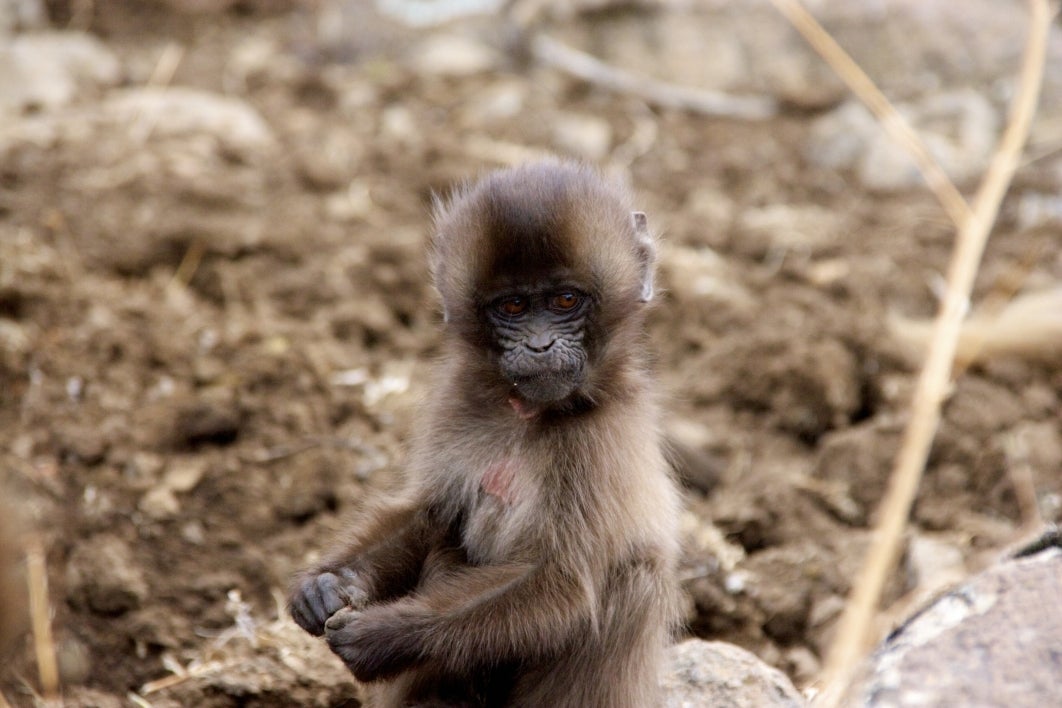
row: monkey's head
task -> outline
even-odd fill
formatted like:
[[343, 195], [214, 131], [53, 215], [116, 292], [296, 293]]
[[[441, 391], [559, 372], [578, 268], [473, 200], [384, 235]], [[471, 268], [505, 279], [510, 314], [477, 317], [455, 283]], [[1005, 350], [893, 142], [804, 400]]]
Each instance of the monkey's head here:
[[447, 202], [436, 202], [432, 265], [436, 287], [441, 294], [447, 330], [464, 342], [483, 365], [477, 369], [493, 379], [481, 383], [507, 386], [514, 409], [528, 415], [580, 398], [592, 402], [630, 356], [632, 341], [640, 336], [643, 305], [652, 298], [654, 247], [643, 213], [632, 211], [628, 192], [584, 166], [549, 160], [492, 173], [481, 180], [458, 190]]

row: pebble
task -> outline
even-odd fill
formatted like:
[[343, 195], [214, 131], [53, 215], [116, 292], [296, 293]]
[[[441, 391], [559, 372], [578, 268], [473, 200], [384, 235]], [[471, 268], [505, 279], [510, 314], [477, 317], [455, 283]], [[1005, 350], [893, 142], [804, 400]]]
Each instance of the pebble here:
[[42, 0], [0, 0], [0, 36], [30, 29], [38, 29], [45, 26], [47, 22], [47, 14]]
[[102, 116], [108, 123], [128, 125], [131, 137], [180, 138], [198, 135], [210, 136], [218, 141], [222, 149], [239, 155], [272, 150], [276, 145], [276, 139], [271, 129], [259, 113], [246, 102], [236, 98], [207, 91], [183, 87], [146, 87], [119, 91], [101, 105]]
[[669, 708], [714, 708], [720, 706], [756, 706], [760, 708], [793, 708], [805, 705], [805, 701], [787, 677], [780, 671], [767, 665], [747, 650], [724, 642], [689, 639], [672, 646], [669, 651], [669, 664], [662, 682], [665, 693], [664, 707]]
[[494, 50], [473, 38], [448, 34], [438, 34], [425, 40], [418, 47], [410, 59], [410, 68], [419, 74], [431, 76], [462, 77], [485, 73], [495, 68], [499, 60]]
[[67, 597], [72, 604], [86, 606], [95, 613], [103, 615], [119, 615], [138, 608], [147, 596], [148, 588], [140, 567], [135, 560], [128, 545], [116, 536], [101, 534], [82, 541], [73, 550], [67, 565], [66, 579]]
[[164, 486], [160, 486], [151, 489], [142, 496], [138, 504], [138, 509], [151, 519], [158, 521], [175, 517], [180, 511], [180, 502], [173, 490]]
[[72, 103], [81, 91], [117, 84], [122, 74], [121, 66], [115, 54], [99, 40], [89, 34], [72, 32], [39, 32], [17, 35], [4, 46], [0, 46], [0, 114], [17, 114], [31, 108], [49, 110]]
[[609, 153], [613, 140], [613, 133], [609, 122], [603, 118], [586, 114], [574, 113], [562, 113], [554, 116], [552, 128], [552, 138], [557, 149], [564, 153], [587, 160], [597, 162], [604, 160]]

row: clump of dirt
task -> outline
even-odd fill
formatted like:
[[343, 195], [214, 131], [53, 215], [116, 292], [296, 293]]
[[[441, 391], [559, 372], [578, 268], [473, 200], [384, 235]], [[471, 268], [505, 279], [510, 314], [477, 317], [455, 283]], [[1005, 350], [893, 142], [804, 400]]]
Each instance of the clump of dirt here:
[[[401, 468], [404, 438], [433, 354], [439, 314], [423, 257], [431, 195], [504, 160], [540, 151], [634, 145], [651, 134], [651, 145], [624, 164], [654, 226], [664, 232], [660, 268], [663, 294], [652, 318], [659, 376], [671, 402], [672, 427], [711, 469], [712, 492], [689, 491], [688, 632], [743, 645], [803, 682], [815, 676], [863, 551], [902, 428], [914, 371], [884, 325], [892, 308], [921, 317], [934, 310], [933, 275], [944, 270], [949, 240], [933, 200], [918, 190], [869, 195], [802, 154], [814, 116], [803, 110], [753, 124], [652, 109], [486, 48], [440, 70], [415, 52], [427, 39], [391, 25], [357, 24], [345, 54], [313, 34], [306, 8], [280, 3], [263, 13], [251, 2], [203, 15], [182, 14], [163, 4], [95, 3], [88, 27], [123, 67], [120, 81], [98, 85], [64, 107], [19, 113], [0, 152], [0, 481], [46, 549], [61, 675], [69, 705], [124, 705], [129, 691], [156, 706], [358, 705], [359, 690], [324, 647], [285, 620], [278, 600], [294, 571], [310, 562], [369, 496], [387, 492]], [[945, 538], [973, 569], [987, 552], [1013, 539], [1022, 520], [1014, 470], [1031, 479], [1044, 517], [1062, 514], [1062, 378], [1056, 364], [1015, 359], [979, 365], [961, 379], [948, 405], [916, 510], [914, 535]], [[989, 247], [987, 273], [1003, 272], [1040, 248], [1040, 238], [1009, 219]], [[0, 676], [0, 692], [15, 705], [31, 705], [38, 686], [32, 650], [24, 640]], [[925, 588], [926, 569], [913, 553], [893, 578], [890, 600]], [[1062, 280], [1062, 261], [1053, 255], [1026, 268], [1042, 283]], [[173, 41], [182, 48], [171, 78], [156, 74]]]

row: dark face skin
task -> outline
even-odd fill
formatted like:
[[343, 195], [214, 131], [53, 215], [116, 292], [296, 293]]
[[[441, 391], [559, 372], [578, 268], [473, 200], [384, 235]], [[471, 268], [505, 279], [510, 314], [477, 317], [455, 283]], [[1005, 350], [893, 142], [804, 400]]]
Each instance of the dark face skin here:
[[539, 286], [510, 289], [489, 299], [483, 310], [484, 322], [491, 333], [497, 354], [500, 373], [513, 387], [513, 396], [533, 406], [545, 406], [563, 401], [584, 381], [588, 357], [584, 341], [587, 322], [593, 308], [592, 299], [586, 291], [575, 284], [560, 282]]

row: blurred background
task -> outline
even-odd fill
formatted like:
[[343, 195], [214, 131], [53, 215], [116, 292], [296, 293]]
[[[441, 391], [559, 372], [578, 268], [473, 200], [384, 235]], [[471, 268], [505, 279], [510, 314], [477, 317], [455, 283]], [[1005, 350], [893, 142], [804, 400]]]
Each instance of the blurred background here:
[[[684, 524], [687, 633], [743, 645], [803, 686], [815, 678], [861, 558], [894, 455], [955, 231], [906, 156], [767, 0], [304, 0], [0, 0], [0, 652], [0, 696], [15, 707], [33, 705], [58, 682], [70, 706], [355, 706], [360, 694], [336, 659], [284, 618], [280, 602], [291, 574], [311, 561], [367, 496], [392, 488], [403, 463], [403, 439], [429, 378], [440, 316], [423, 257], [432, 195], [493, 168], [552, 153], [591, 162], [631, 183], [662, 242], [659, 267], [663, 291], [651, 320], [659, 371], [688, 498]], [[965, 374], [947, 404], [902, 561], [887, 593], [896, 612], [979, 567], [1033, 524], [1062, 518], [1062, 249], [1062, 29], [1055, 23], [1039, 117], [978, 277], [973, 321], [959, 349]], [[1006, 119], [1027, 31], [1025, 4], [1009, 0], [816, 0], [807, 6], [906, 115], [955, 183], [972, 194]], [[28, 629], [34, 616], [52, 629], [42, 654]], [[45, 562], [47, 583], [26, 574], [35, 559]], [[55, 656], [55, 680], [37, 657]]]

